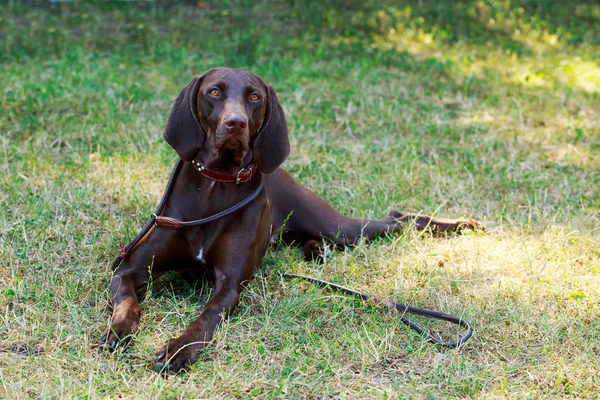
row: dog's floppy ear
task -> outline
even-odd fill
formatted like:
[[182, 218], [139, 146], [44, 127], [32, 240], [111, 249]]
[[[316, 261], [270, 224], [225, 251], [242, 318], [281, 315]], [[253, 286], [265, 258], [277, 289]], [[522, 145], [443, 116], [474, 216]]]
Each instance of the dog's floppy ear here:
[[205, 141], [206, 135], [199, 122], [197, 110], [197, 99], [198, 91], [204, 75], [194, 77], [186, 87], [182, 89], [175, 101], [168, 120], [163, 136], [167, 143], [173, 147], [183, 161], [191, 161], [201, 149]]
[[267, 100], [267, 106], [262, 126], [254, 142], [253, 148], [254, 152], [254, 156], [260, 171], [264, 173], [268, 174], [276, 170], [288, 157], [290, 150], [287, 125], [283, 110], [280, 104], [273, 88], [269, 85], [265, 85], [268, 91]]

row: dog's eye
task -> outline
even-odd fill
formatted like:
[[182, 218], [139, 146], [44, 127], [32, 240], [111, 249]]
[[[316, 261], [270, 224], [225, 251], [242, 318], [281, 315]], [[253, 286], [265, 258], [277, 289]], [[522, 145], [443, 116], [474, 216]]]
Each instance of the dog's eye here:
[[260, 99], [259, 95], [255, 93], [254, 93], [250, 96], [250, 100], [254, 102], [259, 101]]
[[210, 90], [209, 93], [211, 96], [218, 97], [220, 93], [218, 89], [214, 88]]

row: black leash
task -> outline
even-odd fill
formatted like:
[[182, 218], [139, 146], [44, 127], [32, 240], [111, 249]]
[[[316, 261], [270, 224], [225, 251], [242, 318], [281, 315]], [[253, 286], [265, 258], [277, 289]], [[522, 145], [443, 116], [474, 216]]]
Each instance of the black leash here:
[[[400, 319], [403, 323], [420, 334], [426, 337], [427, 341], [448, 348], [457, 348], [468, 340], [472, 336], [473, 330], [468, 322], [458, 317], [436, 311], [418, 308], [398, 303], [388, 299], [383, 299], [370, 295], [355, 291], [345, 287], [311, 277], [293, 274], [282, 274], [283, 277], [288, 279], [299, 278], [316, 284], [322, 288], [329, 288], [347, 295], [357, 297], [364, 301], [371, 300], [377, 303], [381, 303], [401, 312]], [[459, 325], [467, 330], [464, 336], [454, 341], [444, 341], [434, 336], [427, 330], [422, 327], [418, 324], [403, 316], [406, 312], [448, 322]]]

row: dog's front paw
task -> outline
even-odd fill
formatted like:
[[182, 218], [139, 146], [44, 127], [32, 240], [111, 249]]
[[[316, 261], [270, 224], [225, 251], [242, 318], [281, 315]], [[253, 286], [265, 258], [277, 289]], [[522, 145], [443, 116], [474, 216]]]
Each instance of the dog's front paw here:
[[109, 330], [99, 339], [98, 347], [112, 352], [120, 348], [120, 349], [127, 350], [131, 343], [134, 336], [133, 329], [131, 325], [123, 321], [123, 322], [112, 324]]
[[156, 372], [166, 375], [171, 374], [179, 374], [187, 371], [197, 358], [198, 351], [204, 346], [205, 342], [194, 341], [184, 335], [174, 339], [167, 340], [164, 346], [153, 356], [154, 366]]

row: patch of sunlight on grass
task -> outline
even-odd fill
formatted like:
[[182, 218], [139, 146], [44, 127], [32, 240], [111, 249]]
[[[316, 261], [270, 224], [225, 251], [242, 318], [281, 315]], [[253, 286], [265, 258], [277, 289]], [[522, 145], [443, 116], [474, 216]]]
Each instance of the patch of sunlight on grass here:
[[596, 62], [583, 60], [579, 57], [574, 57], [576, 58], [561, 61], [559, 66], [555, 70], [556, 75], [559, 80], [569, 87], [581, 89], [587, 92], [600, 92], [600, 65]]
[[545, 29], [541, 31], [535, 30], [530, 31], [523, 34], [520, 29], [517, 28], [511, 33], [510, 38], [511, 39], [524, 44], [530, 49], [538, 54], [542, 54], [547, 51], [555, 49], [560, 49], [562, 45], [559, 41], [559, 36], [556, 34], [550, 33]]
[[595, 62], [583, 60], [579, 57], [563, 59], [560, 57], [556, 59], [547, 59], [542, 62], [535, 60], [528, 61], [522, 60], [515, 62], [510, 61], [499, 68], [498, 71], [505, 73], [505, 82], [521, 84], [527, 86], [541, 86], [551, 88], [560, 85], [570, 88], [583, 90], [587, 92], [596, 92], [600, 91], [600, 68]]
[[497, 116], [493, 114], [490, 110], [475, 110], [466, 115], [463, 115], [457, 118], [454, 124], [459, 127], [469, 127], [475, 125], [490, 125], [498, 121]]
[[386, 34], [373, 36], [373, 42], [370, 47], [385, 50], [393, 50], [401, 52], [405, 51], [413, 55], [420, 56], [433, 53], [440, 56], [441, 46], [436, 42], [434, 34], [425, 32], [420, 28], [391, 28]]
[[[506, 43], [510, 42], [522, 45], [532, 53], [519, 54], [508, 52], [500, 46], [491, 44], [482, 50], [481, 46], [460, 41], [450, 44], [445, 42], [447, 32], [436, 25], [424, 30], [422, 17], [410, 21], [410, 8], [403, 10], [387, 10], [401, 16], [400, 22], [392, 24], [382, 11], [378, 17], [378, 21], [383, 21], [386, 31], [373, 35], [371, 47], [382, 50], [391, 50], [408, 53], [419, 59], [430, 57], [452, 61], [451, 75], [462, 78], [476, 75], [486, 79], [485, 74], [487, 70], [494, 71], [503, 77], [503, 82], [517, 84], [525, 86], [553, 88], [560, 85], [589, 92], [596, 92], [600, 90], [600, 68], [597, 62], [571, 55], [567, 44], [563, 45], [558, 34], [549, 32], [545, 29], [528, 29], [524, 32], [517, 28], [505, 28], [501, 31], [506, 35], [503, 39]], [[491, 28], [497, 23], [493, 18], [486, 22]]]
[[99, 192], [111, 195], [110, 200], [122, 204], [126, 204], [141, 196], [150, 195], [158, 203], [164, 191], [169, 174], [169, 166], [164, 166], [158, 154], [147, 154], [140, 158], [133, 158], [129, 155], [125, 157], [104, 157], [99, 153], [89, 153], [89, 173], [87, 177], [88, 182], [92, 182], [103, 188]]
[[523, 65], [521, 65], [520, 68], [517, 68], [510, 73], [506, 80], [508, 82], [520, 84], [527, 86], [541, 87], [545, 87], [552, 88], [551, 83], [547, 79], [547, 75], [543, 72], [535, 72]]
[[52, 186], [60, 177], [70, 175], [70, 169], [64, 165], [53, 163], [47, 163], [39, 164], [36, 159], [35, 161], [28, 163], [19, 174], [19, 176], [25, 179], [28, 186], [39, 189], [45, 189]]
[[567, 165], [596, 170], [600, 170], [600, 158], [597, 152], [592, 151], [588, 146], [567, 143], [558, 145], [550, 144], [544, 144], [545, 156], [552, 162], [562, 166]]
[[465, 127], [480, 126], [491, 132], [493, 136], [506, 138], [517, 137], [522, 141], [531, 145], [540, 145], [539, 159], [547, 161], [562, 167], [570, 166], [592, 170], [600, 170], [600, 155], [596, 147], [592, 146], [597, 136], [597, 125], [593, 123], [591, 118], [585, 118], [594, 114], [594, 110], [582, 108], [574, 115], [568, 111], [558, 110], [550, 115], [546, 114], [542, 117], [530, 117], [525, 109], [520, 115], [509, 114], [502, 108], [492, 108], [480, 110], [468, 110], [455, 121], [457, 127]]

